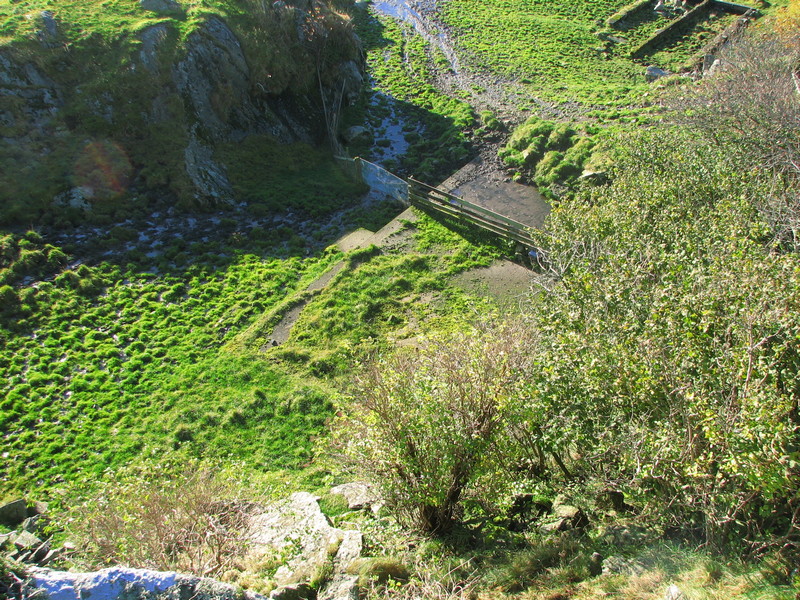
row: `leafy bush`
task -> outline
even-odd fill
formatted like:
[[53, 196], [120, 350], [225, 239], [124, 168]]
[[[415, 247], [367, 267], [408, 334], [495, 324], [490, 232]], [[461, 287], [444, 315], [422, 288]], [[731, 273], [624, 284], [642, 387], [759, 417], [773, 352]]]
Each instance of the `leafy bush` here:
[[485, 472], [503, 426], [503, 419], [520, 383], [527, 376], [526, 337], [520, 329], [504, 325], [496, 325], [449, 337], [429, 339], [419, 348], [400, 350], [366, 365], [357, 382], [351, 414], [343, 424], [342, 433], [349, 442], [348, 451], [383, 489], [387, 497], [408, 521], [428, 532], [447, 533], [459, 518], [461, 497], [474, 481]]
[[[709, 138], [726, 147], [742, 164], [743, 169], [765, 169], [789, 178], [796, 184], [800, 177], [800, 142], [797, 135], [797, 127], [800, 120], [800, 106], [797, 102], [797, 84], [796, 66], [800, 57], [800, 34], [792, 28], [780, 35], [765, 31], [740, 37], [736, 43], [727, 45], [720, 55], [722, 67], [714, 76], [705, 79], [703, 86], [685, 87], [675, 90], [670, 103], [675, 110], [673, 117], [681, 123], [703, 131]], [[765, 220], [775, 231], [779, 242], [794, 251], [800, 248], [798, 233], [800, 216], [794, 196], [779, 193], [765, 193], [757, 205]]]
[[[528, 403], [516, 420], [527, 424], [538, 449], [572, 459], [567, 467], [608, 482], [628, 480], [653, 512], [668, 522], [693, 527], [710, 542], [722, 544], [747, 540], [754, 550], [762, 545], [765, 531], [798, 540], [797, 491], [800, 487], [796, 394], [800, 359], [795, 347], [800, 331], [800, 319], [791, 307], [800, 297], [797, 255], [773, 253], [771, 232], [756, 210], [764, 195], [777, 193], [771, 176], [744, 171], [729, 147], [720, 148], [702, 137], [664, 128], [630, 139], [613, 185], [564, 203], [552, 213], [547, 235], [538, 233], [552, 272], [539, 282], [547, 292], [538, 298], [534, 319], [539, 337]], [[793, 196], [793, 187], [781, 192]]]

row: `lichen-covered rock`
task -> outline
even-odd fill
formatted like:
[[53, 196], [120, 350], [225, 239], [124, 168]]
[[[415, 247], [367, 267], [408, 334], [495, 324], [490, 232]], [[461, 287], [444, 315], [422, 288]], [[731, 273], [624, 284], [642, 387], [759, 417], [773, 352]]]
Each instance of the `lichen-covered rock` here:
[[360, 557], [363, 545], [363, 539], [360, 531], [349, 530], [344, 532], [344, 536], [333, 562], [334, 575], [328, 584], [318, 595], [319, 600], [358, 600], [358, 575], [350, 573], [351, 567]]
[[341, 495], [346, 499], [350, 510], [360, 510], [365, 508], [369, 508], [374, 504], [380, 501], [380, 497], [376, 489], [370, 484], [363, 482], [351, 482], [336, 486], [331, 489], [331, 493]]
[[251, 547], [251, 556], [269, 555], [277, 551], [284, 553], [286, 560], [277, 570], [274, 578], [277, 585], [282, 586], [309, 581], [316, 572], [331, 559], [331, 550], [337, 551], [345, 532], [332, 526], [320, 509], [316, 497], [306, 492], [299, 492], [294, 494], [286, 501], [278, 503], [262, 514], [255, 516], [252, 522]]

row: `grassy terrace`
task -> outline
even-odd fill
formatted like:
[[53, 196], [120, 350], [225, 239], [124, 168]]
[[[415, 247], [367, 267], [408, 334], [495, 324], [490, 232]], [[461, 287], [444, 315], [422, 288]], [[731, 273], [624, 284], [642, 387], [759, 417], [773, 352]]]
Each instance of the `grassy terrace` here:
[[452, 0], [444, 5], [444, 20], [457, 34], [460, 45], [475, 67], [502, 74], [521, 81], [531, 96], [557, 100], [577, 100], [587, 103], [630, 104], [643, 89], [639, 67], [623, 57], [603, 55], [603, 43], [593, 34], [600, 28], [598, 24], [626, 4], [625, 0], [588, 0], [584, 2], [560, 2], [512, 0], [489, 0], [485, 2], [472, 2], [468, 0]]
[[[7, 491], [37, 489], [40, 494], [56, 483], [96, 480], [104, 470], [122, 465], [138, 457], [178, 456], [240, 461], [255, 471], [301, 468], [311, 459], [313, 439], [323, 433], [336, 397], [333, 386], [365, 343], [369, 346], [418, 319], [434, 319], [468, 300], [448, 288], [449, 275], [489, 261], [494, 251], [474, 247], [432, 221], [424, 220], [414, 232], [417, 240], [413, 256], [384, 256], [368, 251], [345, 257], [333, 248], [310, 258], [291, 257], [264, 230], [250, 232], [247, 239], [233, 231], [227, 241], [173, 245], [157, 260], [138, 255], [139, 261], [63, 270], [54, 279], [23, 287], [0, 287], [4, 306], [0, 326], [0, 413], [4, 451], [0, 459], [0, 482]], [[253, 334], [245, 345], [236, 339], [256, 320], [304, 291], [307, 285], [343, 258], [351, 266], [310, 302], [286, 345], [264, 353], [265, 339]], [[22, 262], [57, 262], [63, 255], [31, 234], [19, 239], [9, 235], [2, 238], [5, 277], [20, 271]], [[415, 303], [423, 293], [440, 297], [435, 305]]]

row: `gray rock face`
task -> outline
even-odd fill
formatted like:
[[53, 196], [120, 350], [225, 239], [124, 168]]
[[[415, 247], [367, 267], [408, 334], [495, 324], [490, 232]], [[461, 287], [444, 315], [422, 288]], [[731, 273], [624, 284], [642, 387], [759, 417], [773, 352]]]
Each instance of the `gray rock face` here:
[[91, 200], [94, 196], [92, 188], [81, 186], [79, 187], [74, 187], [66, 191], [59, 194], [54, 198], [53, 202], [62, 207], [68, 207], [81, 210], [89, 210], [91, 207]]
[[17, 536], [14, 541], [15, 547], [20, 550], [32, 550], [38, 548], [42, 543], [42, 541], [32, 533], [22, 530]]
[[310, 585], [303, 583], [283, 586], [272, 591], [269, 596], [269, 600], [314, 600], [316, 597], [316, 592]]
[[205, 134], [215, 140], [223, 139], [227, 134], [232, 120], [242, 122], [255, 121], [254, 108], [246, 96], [249, 88], [249, 69], [240, 43], [228, 26], [218, 18], [210, 18], [200, 30], [192, 34], [187, 41], [186, 56], [174, 69], [174, 79], [178, 89], [190, 106], [190, 113], [195, 115]]
[[10, 56], [0, 53], [0, 97], [19, 100], [14, 109], [0, 109], [0, 116], [8, 128], [16, 131], [18, 135], [23, 136], [33, 132], [43, 132], [51, 123], [54, 116], [62, 104], [62, 94], [54, 82], [43, 74], [31, 63], [21, 64], [12, 60]]
[[721, 59], [717, 58], [713, 60], [704, 74], [710, 77], [723, 70], [723, 63]]
[[611, 556], [602, 560], [602, 574], [613, 574], [640, 575], [645, 571], [645, 567], [640, 563], [634, 560], [619, 556]]
[[[321, 511], [316, 498], [310, 494], [301, 492], [271, 506], [251, 519], [250, 550], [248, 558], [258, 563], [259, 558], [274, 557], [278, 552], [284, 561], [273, 578], [279, 587], [268, 596], [272, 600], [297, 600], [315, 598], [322, 600], [358, 600], [357, 576], [348, 573], [362, 552], [362, 534], [356, 530], [344, 530], [333, 527]], [[117, 567], [86, 573], [69, 573], [30, 565], [24, 591], [26, 596], [54, 600], [196, 600], [267, 600], [263, 596], [211, 579], [176, 573]], [[36, 560], [47, 563], [56, 553], [50, 546], [24, 531], [17, 546], [37, 555]], [[310, 586], [312, 578], [318, 578], [323, 568], [333, 576], [319, 592]]]
[[220, 19], [213, 17], [187, 39], [186, 56], [173, 68], [173, 79], [178, 90], [187, 104], [187, 112], [195, 117], [204, 137], [212, 141], [239, 140], [250, 134], [268, 134], [283, 142], [312, 141], [310, 124], [300, 124], [277, 98], [262, 99], [253, 94], [250, 71], [240, 43], [229, 27]]
[[58, 25], [53, 12], [48, 10], [40, 12], [39, 16], [41, 21], [42, 28], [36, 32], [36, 37], [44, 47], [51, 48], [56, 47], [59, 43], [60, 33], [59, 35]]
[[140, 34], [140, 38], [142, 45], [139, 54], [139, 59], [141, 63], [146, 69], [152, 73], [156, 73], [159, 65], [158, 57], [158, 53], [163, 43], [167, 38], [168, 31], [166, 25], [162, 23], [145, 29]]
[[342, 89], [344, 96], [344, 102], [348, 105], [353, 105], [358, 99], [361, 93], [363, 87], [364, 81], [363, 75], [361, 70], [355, 61], [348, 61], [341, 64], [339, 68], [339, 77], [341, 81]]
[[224, 168], [213, 159], [213, 150], [199, 141], [196, 130], [192, 130], [190, 141], [185, 150], [185, 161], [186, 171], [195, 188], [195, 199], [202, 204], [233, 204], [233, 191]]
[[0, 522], [13, 527], [22, 523], [27, 517], [27, 506], [24, 499], [18, 499], [0, 506]]
[[263, 596], [248, 592], [243, 593], [239, 588], [210, 579], [184, 575], [173, 572], [163, 572], [117, 567], [89, 573], [71, 573], [43, 568], [31, 567], [29, 570], [30, 578], [25, 584], [30, 598], [36, 592], [42, 593], [50, 600], [83, 600], [87, 598], [94, 600], [182, 600], [190, 598], [198, 600], [264, 600]]
[[584, 527], [590, 524], [586, 515], [580, 508], [571, 505], [565, 504], [563, 499], [559, 496], [554, 502], [552, 513], [552, 519], [543, 525], [541, 529], [546, 532], [563, 531]]
[[647, 82], [653, 82], [661, 78], [671, 75], [670, 72], [655, 66], [651, 66], [646, 67], [645, 74], [645, 78]]

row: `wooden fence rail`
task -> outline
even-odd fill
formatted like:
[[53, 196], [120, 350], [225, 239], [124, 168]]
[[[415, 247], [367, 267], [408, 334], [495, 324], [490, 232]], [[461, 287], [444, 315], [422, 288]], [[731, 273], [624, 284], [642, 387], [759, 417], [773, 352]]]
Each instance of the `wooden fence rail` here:
[[464, 200], [454, 195], [409, 177], [409, 200], [411, 204], [424, 209], [428, 209], [451, 217], [455, 217], [471, 224], [529, 248], [535, 248], [535, 242], [529, 233], [530, 227], [519, 222]]

